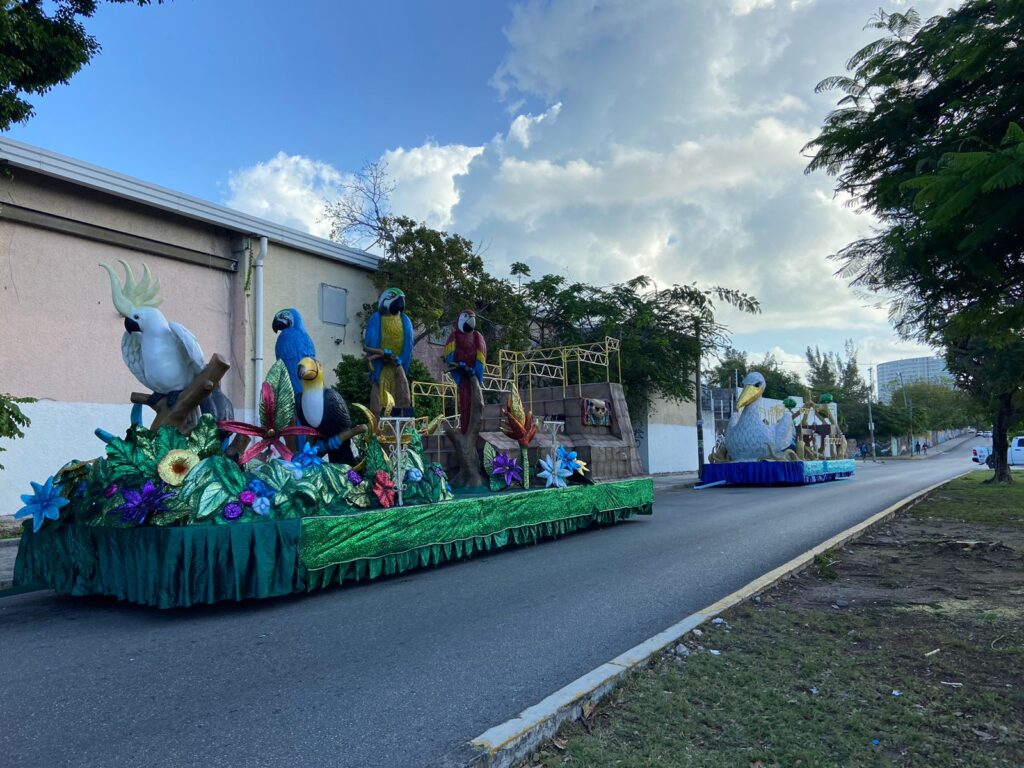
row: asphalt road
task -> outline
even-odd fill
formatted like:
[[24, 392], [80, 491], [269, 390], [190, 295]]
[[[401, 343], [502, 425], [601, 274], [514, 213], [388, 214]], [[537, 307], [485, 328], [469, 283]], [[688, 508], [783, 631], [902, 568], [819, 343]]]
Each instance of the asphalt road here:
[[970, 468], [970, 441], [946, 454], [923, 460], [859, 466], [856, 480], [799, 488], [681, 490], [659, 493], [652, 517], [364, 585], [270, 601], [163, 612], [96, 599], [72, 599], [39, 592], [0, 599], [0, 713], [0, 762], [25, 768], [36, 766], [423, 766], [615, 656], [787, 560], [921, 488]]

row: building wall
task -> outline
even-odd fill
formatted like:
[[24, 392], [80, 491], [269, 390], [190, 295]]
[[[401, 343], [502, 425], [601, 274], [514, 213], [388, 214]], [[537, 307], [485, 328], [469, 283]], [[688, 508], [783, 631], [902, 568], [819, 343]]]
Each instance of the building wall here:
[[[264, 265], [264, 371], [275, 361], [274, 348], [277, 337], [271, 328], [274, 315], [281, 309], [292, 307], [299, 311], [316, 348], [318, 357], [326, 369], [325, 374], [328, 386], [335, 381], [333, 370], [343, 354], [362, 355], [361, 320], [360, 313], [365, 303], [376, 305], [378, 293], [372, 284], [370, 271], [276, 244], [270, 243]], [[320, 287], [322, 283], [348, 290], [348, 322], [345, 326], [322, 322], [320, 312]]]
[[877, 381], [878, 397], [881, 402], [891, 403], [893, 392], [900, 387], [899, 377], [902, 372], [905, 383], [927, 382], [952, 387], [953, 381], [942, 357], [920, 357], [880, 363], [877, 367]]
[[[643, 465], [650, 474], [691, 472], [698, 471], [698, 431], [696, 410], [693, 402], [668, 401], [662, 398], [655, 398], [651, 403], [646, 420], [638, 431], [638, 449]], [[714, 428], [712, 415], [709, 409], [703, 418], [704, 448], [705, 459], [715, 445]]]
[[0, 514], [11, 514], [20, 507], [19, 495], [29, 490], [29, 480], [41, 481], [71, 458], [92, 458], [103, 450], [92, 431], [98, 427], [121, 434], [130, 422], [130, 393], [144, 389], [123, 363], [120, 346], [124, 322], [113, 307], [109, 277], [97, 264], [125, 259], [139, 277], [144, 263], [161, 283], [162, 311], [169, 320], [180, 322], [195, 334], [206, 356], [220, 352], [232, 366], [222, 385], [236, 405], [243, 405], [246, 386], [245, 299], [235, 273], [113, 245], [11, 220], [9, 206], [55, 214], [64, 218], [218, 256], [231, 256], [231, 234], [155, 211], [147, 218], [142, 208], [80, 188], [76, 197], [72, 186], [19, 171], [0, 177], [0, 328], [0, 392], [37, 398], [39, 402], [23, 408], [32, 421], [24, 439], [0, 442], [6, 449], [0, 456]]

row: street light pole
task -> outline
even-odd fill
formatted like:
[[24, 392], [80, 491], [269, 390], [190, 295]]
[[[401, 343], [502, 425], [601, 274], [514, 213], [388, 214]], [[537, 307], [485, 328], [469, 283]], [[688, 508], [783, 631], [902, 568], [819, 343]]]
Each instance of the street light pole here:
[[908, 439], [908, 453], [913, 457], [913, 432], [912, 409], [906, 393], [906, 387], [903, 375], [901, 371], [898, 375], [900, 380], [903, 397], [908, 413], [909, 432]]
[[869, 366], [869, 395], [867, 405], [868, 409], [869, 429], [871, 442], [872, 462], [877, 463], [876, 447], [874, 426], [872, 410], [872, 403], [874, 387], [873, 380], [873, 366]]

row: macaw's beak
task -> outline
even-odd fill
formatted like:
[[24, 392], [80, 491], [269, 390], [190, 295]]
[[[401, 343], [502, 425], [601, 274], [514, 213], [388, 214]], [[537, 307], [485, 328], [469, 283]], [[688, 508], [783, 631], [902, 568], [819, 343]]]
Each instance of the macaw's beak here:
[[405, 306], [405, 300], [403, 296], [399, 296], [392, 301], [389, 307], [390, 314], [396, 315], [402, 312]]
[[761, 395], [761, 388], [755, 385], [747, 385], [742, 391], [737, 401], [736, 406], [737, 408], [741, 408], [758, 399]]
[[126, 317], [124, 321], [124, 325], [127, 332], [141, 332], [141, 327], [134, 319]]
[[473, 316], [471, 316], [466, 318], [463, 322], [461, 330], [464, 332], [468, 332], [474, 330], [476, 325], [476, 318]]
[[291, 327], [291, 320], [278, 315], [276, 315], [272, 323], [272, 330], [276, 333], [288, 328]]

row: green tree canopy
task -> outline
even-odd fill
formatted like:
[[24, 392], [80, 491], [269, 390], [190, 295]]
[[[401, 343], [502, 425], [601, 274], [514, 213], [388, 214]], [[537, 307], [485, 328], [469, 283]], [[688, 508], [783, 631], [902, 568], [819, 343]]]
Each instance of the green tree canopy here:
[[714, 386], [734, 388], [737, 378], [740, 382], [750, 370], [756, 370], [764, 376], [766, 383], [764, 396], [773, 399], [782, 400], [790, 396], [801, 396], [807, 387], [799, 376], [783, 368], [775, 356], [767, 352], [760, 362], [750, 362], [747, 353], [727, 345], [719, 356], [719, 363], [711, 369], [707, 380]]
[[[1024, 377], [1024, 368], [1007, 372], [1011, 348], [1024, 329], [1024, 199], [1021, 193], [1020, 124], [1024, 123], [1024, 0], [968, 0], [959, 7], [923, 23], [916, 13], [880, 13], [871, 22], [884, 36], [852, 55], [846, 73], [820, 82], [819, 90], [837, 89], [842, 95], [819, 135], [805, 147], [813, 155], [807, 171], [822, 169], [836, 177], [836, 191], [849, 196], [880, 222], [873, 235], [852, 243], [834, 255], [853, 284], [890, 296], [891, 317], [900, 332], [946, 348], [948, 365], [962, 385], [992, 406], [995, 424], [1008, 424]], [[1006, 434], [995, 428], [996, 480], [1011, 481], [1005, 462]], [[964, 378], [972, 371], [970, 381], [1002, 382], [1003, 392], [984, 396]]]
[[[27, 121], [33, 115], [33, 108], [26, 96], [43, 94], [57, 84], [66, 83], [101, 49], [99, 43], [85, 31], [80, 19], [91, 17], [96, 11], [98, 0], [53, 0], [49, 3], [38, 0], [1, 0], [0, 5], [0, 130], [6, 130], [14, 123]], [[148, 4], [151, 0], [109, 0], [118, 3]]]

